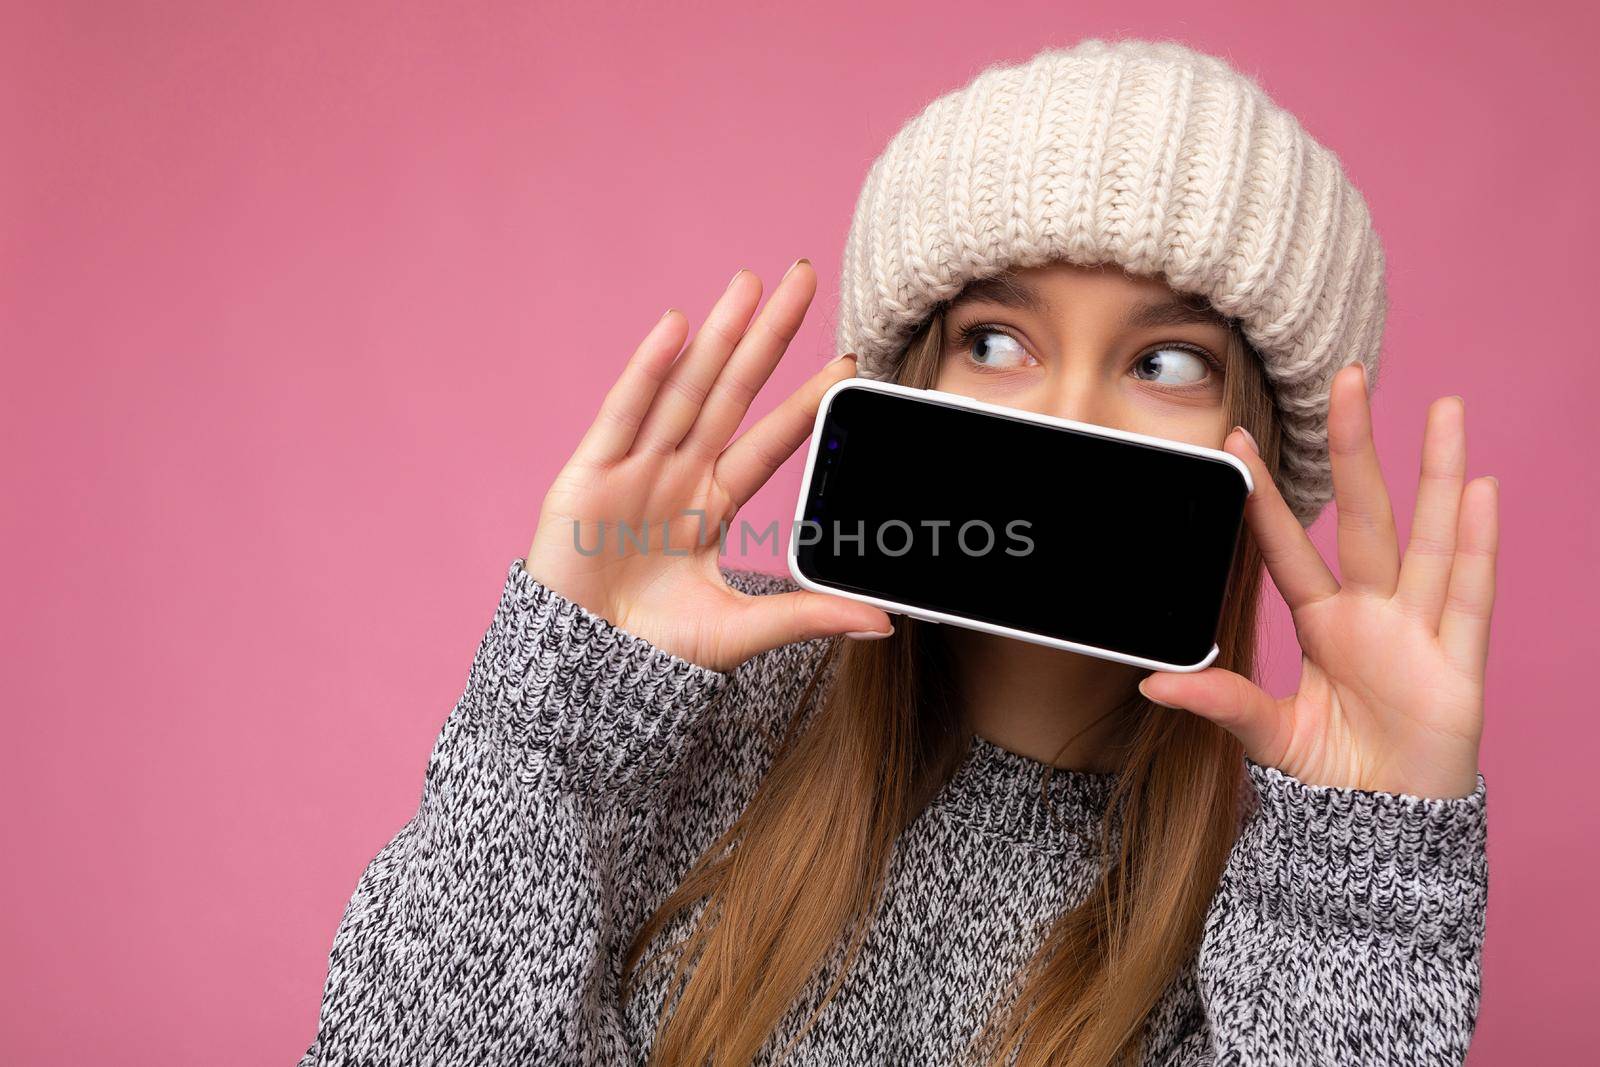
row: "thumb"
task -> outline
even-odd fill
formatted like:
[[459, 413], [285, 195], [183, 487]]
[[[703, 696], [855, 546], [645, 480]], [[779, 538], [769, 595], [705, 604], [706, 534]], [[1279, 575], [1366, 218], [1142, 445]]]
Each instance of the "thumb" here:
[[1218, 724], [1239, 739], [1250, 757], [1260, 763], [1273, 764], [1272, 752], [1279, 734], [1281, 715], [1280, 702], [1247, 678], [1223, 668], [1211, 668], [1194, 673], [1156, 672], [1139, 682], [1139, 691], [1155, 704], [1188, 711]]
[[752, 597], [734, 623], [741, 631], [752, 655], [793, 642], [854, 632], [863, 636], [887, 636], [895, 630], [888, 614], [880, 609], [856, 601], [806, 590]]

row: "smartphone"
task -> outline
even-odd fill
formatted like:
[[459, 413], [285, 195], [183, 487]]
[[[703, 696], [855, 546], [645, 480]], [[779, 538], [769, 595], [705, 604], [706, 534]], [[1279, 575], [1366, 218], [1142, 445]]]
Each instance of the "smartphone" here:
[[1221, 450], [994, 405], [955, 394], [856, 377], [836, 383], [823, 397], [815, 423], [788, 549], [789, 572], [803, 588], [871, 603], [892, 613], [959, 626], [1156, 670], [1198, 672], [1217, 657], [1216, 633], [1253, 481], [1244, 462]]

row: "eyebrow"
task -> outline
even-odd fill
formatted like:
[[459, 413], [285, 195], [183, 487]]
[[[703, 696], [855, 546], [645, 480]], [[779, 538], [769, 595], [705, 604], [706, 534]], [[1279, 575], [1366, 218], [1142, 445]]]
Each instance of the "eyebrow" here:
[[1209, 325], [1229, 328], [1231, 324], [1228, 317], [1215, 310], [1204, 297], [1186, 294], [1175, 294], [1169, 299], [1143, 304], [1131, 309], [1125, 320], [1125, 327], [1132, 329], [1139, 329], [1186, 325]]
[[[1123, 322], [1126, 329], [1145, 329], [1184, 325], [1209, 325], [1227, 328], [1231, 325], [1229, 318], [1214, 309], [1204, 296], [1175, 293], [1170, 298], [1141, 304], [1131, 309]], [[1046, 302], [1035, 288], [1014, 275], [1000, 274], [971, 283], [947, 305], [950, 310], [970, 302], [985, 302], [1038, 314], [1045, 314]]]
[[1024, 281], [1012, 275], [1000, 274], [973, 282], [964, 288], [948, 305], [951, 309], [970, 302], [984, 302], [1040, 314], [1045, 312], [1045, 302], [1035, 288]]

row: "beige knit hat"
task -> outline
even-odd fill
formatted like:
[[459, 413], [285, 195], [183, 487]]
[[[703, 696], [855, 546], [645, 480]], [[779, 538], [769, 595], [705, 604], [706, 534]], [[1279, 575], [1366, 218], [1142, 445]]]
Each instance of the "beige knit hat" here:
[[1375, 389], [1386, 305], [1383, 252], [1365, 203], [1335, 157], [1249, 79], [1219, 59], [1170, 42], [1088, 40], [1068, 49], [1046, 49], [1020, 65], [987, 67], [966, 86], [936, 99], [901, 129], [870, 168], [853, 217], [843, 261], [836, 351], [857, 353], [859, 375], [893, 378], [904, 345], [934, 307], [976, 279], [1059, 260], [1085, 265], [1110, 263], [1139, 275], [1161, 275], [1174, 289], [1206, 296], [1217, 310], [1239, 321], [1275, 386], [1284, 441], [1280, 489], [1302, 524], [1309, 526], [1332, 495], [1326, 428], [1330, 380], [1339, 368], [1359, 359]]

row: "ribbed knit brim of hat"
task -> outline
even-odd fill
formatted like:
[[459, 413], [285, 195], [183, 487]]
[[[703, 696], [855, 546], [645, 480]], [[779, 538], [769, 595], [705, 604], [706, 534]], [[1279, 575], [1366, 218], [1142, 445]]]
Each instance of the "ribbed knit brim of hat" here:
[[1220, 59], [1171, 42], [1089, 40], [1069, 48], [1046, 49], [1024, 63], [986, 68], [964, 87], [936, 99], [901, 129], [871, 166], [853, 215], [842, 266], [836, 351], [857, 353], [859, 375], [894, 378], [908, 341], [936, 307], [976, 279], [1053, 262], [1118, 265], [1134, 274], [1162, 277], [1173, 289], [1205, 296], [1218, 311], [1238, 321], [1275, 389], [1283, 441], [1279, 487], [1301, 524], [1310, 525], [1333, 495], [1327, 444], [1327, 412], [1331, 378], [1346, 363], [1362, 362], [1375, 389], [1386, 306], [1383, 251], [1364, 201], [1332, 152], [1309, 136], [1292, 114], [1274, 104], [1256, 83]]

